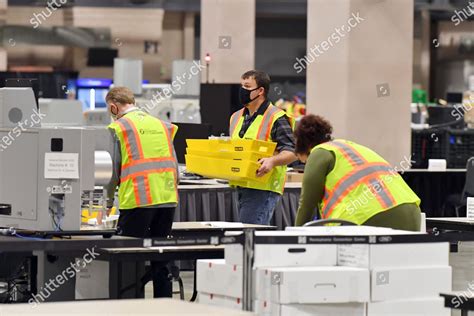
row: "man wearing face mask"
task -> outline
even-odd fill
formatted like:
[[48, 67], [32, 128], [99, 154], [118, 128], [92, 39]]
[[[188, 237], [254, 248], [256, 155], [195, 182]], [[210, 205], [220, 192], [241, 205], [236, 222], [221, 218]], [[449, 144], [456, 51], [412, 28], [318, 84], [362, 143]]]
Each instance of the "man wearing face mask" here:
[[[177, 131], [177, 127], [147, 114], [135, 106], [134, 94], [130, 89], [123, 87], [115, 87], [109, 91], [106, 97], [106, 102], [110, 112], [115, 121], [108, 127], [112, 134], [115, 145], [113, 161], [114, 166], [112, 179], [107, 189], [109, 199], [107, 205], [109, 210], [113, 206], [115, 189], [119, 185], [118, 195], [120, 214], [117, 230], [120, 235], [142, 238], [159, 237], [166, 237], [170, 234], [175, 211], [178, 201], [177, 183], [178, 179], [178, 166], [172, 141]], [[172, 297], [172, 286], [166, 262], [151, 262], [152, 270], [154, 297]]]
[[267, 98], [270, 82], [269, 75], [261, 71], [251, 70], [241, 75], [241, 85], [239, 95], [240, 103], [245, 107], [231, 115], [229, 133], [232, 139], [243, 138], [277, 142], [276, 153], [271, 158], [264, 158], [259, 161], [261, 165], [256, 176], [260, 177], [272, 171], [270, 179], [266, 183], [251, 181], [244, 183], [230, 182], [230, 185], [237, 187], [240, 217], [242, 223], [269, 225], [275, 208], [280, 199], [283, 192], [286, 174], [286, 165], [294, 162], [297, 158], [294, 152], [295, 148], [292, 121], [284, 111], [272, 105]]

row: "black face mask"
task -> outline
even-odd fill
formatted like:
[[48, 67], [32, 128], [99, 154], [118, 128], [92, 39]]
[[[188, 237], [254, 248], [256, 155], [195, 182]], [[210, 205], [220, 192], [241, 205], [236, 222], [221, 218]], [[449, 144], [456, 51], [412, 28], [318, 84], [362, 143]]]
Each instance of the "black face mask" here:
[[258, 87], [254, 89], [249, 90], [244, 88], [241, 85], [239, 92], [239, 100], [241, 104], [245, 106], [257, 98], [258, 98], [258, 96], [252, 99], [250, 97], [251, 92], [260, 88], [261, 87]]

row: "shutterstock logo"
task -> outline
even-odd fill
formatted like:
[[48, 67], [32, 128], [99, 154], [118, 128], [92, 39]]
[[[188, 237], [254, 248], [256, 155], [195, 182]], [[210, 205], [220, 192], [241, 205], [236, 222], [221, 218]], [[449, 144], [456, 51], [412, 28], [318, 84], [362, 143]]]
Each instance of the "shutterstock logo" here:
[[81, 259], [76, 259], [75, 262], [71, 262], [69, 267], [68, 267], [59, 274], [56, 277], [45, 282], [45, 287], [38, 288], [38, 293], [33, 295], [27, 302], [34, 308], [39, 304], [43, 302], [50, 297], [52, 293], [56, 291], [60, 286], [71, 279], [74, 279], [77, 273], [83, 269], [100, 255], [100, 253], [96, 252], [96, 245], [91, 249], [86, 249], [86, 252]]
[[30, 24], [33, 25], [33, 28], [37, 28], [52, 15], [52, 13], [59, 9], [60, 8], [67, 3], [68, 0], [51, 0], [47, 2], [47, 5], [45, 9], [44, 9], [39, 13], [35, 13], [33, 14], [33, 18], [30, 19]]
[[457, 26], [467, 19], [473, 15], [474, 15], [474, 1], [469, 1], [468, 6], [463, 9], [459, 11], [455, 9], [454, 13], [451, 18], [451, 21]]

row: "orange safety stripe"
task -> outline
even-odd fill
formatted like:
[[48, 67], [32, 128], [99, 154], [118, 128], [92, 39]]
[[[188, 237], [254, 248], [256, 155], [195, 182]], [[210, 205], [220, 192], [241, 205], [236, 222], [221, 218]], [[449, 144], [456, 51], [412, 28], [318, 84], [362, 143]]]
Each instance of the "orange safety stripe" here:
[[117, 120], [116, 122], [120, 128], [122, 132], [128, 156], [129, 160], [129, 161], [133, 161], [133, 158], [130, 144], [128, 138], [128, 133], [125, 127], [120, 121], [121, 120]]
[[342, 154], [345, 158], [345, 159], [349, 161], [352, 166], [355, 166], [355, 164], [354, 162], [346, 151], [345, 151], [333, 144], [328, 143], [327, 146], [330, 146], [334, 148], [334, 150], [335, 150]]
[[145, 187], [146, 191], [147, 200], [147, 204], [151, 204], [152, 202], [151, 189], [150, 191], [149, 177], [148, 179], [149, 174], [147, 174], [144, 178]]
[[325, 186], [324, 190], [324, 194], [323, 197], [322, 202], [325, 203], [327, 202], [331, 194], [331, 190], [330, 190]]
[[386, 208], [387, 206], [385, 202], [382, 198], [377, 192], [373, 192], [370, 188], [372, 185], [370, 181], [374, 179], [366, 179], [362, 182], [368, 187], [369, 187], [369, 190], [375, 197], [379, 203], [383, 208]]
[[138, 152], [140, 159], [143, 159], [144, 156], [143, 151], [142, 145], [140, 139], [140, 137], [137, 130], [135, 125], [133, 122], [133, 121], [126, 117], [123, 117], [123, 119], [127, 121], [131, 126], [132, 128], [132, 132], [134, 133], [137, 144]]
[[363, 155], [361, 155], [359, 151], [353, 147], [350, 143], [344, 142], [339, 142], [335, 141], [335, 143], [340, 144], [341, 144], [350, 148], [351, 149], [353, 154], [357, 156], [356, 157], [360, 159], [365, 163], [367, 162], [367, 161]]
[[[383, 208], [387, 208], [395, 202], [389, 190], [385, 190], [382, 184], [378, 183], [382, 188], [380, 192], [372, 191], [370, 188], [373, 187], [374, 180], [378, 182], [379, 182], [377, 178], [368, 178], [361, 182], [368, 187], [369, 187], [369, 190]], [[381, 194], [386, 194], [389, 199], [391, 200], [389, 205], [386, 201], [385, 201]]]
[[[367, 163], [367, 160], [352, 146], [347, 143], [344, 143], [336, 141], [331, 141], [333, 142], [327, 143], [327, 145], [332, 147], [344, 156], [349, 162], [353, 167]], [[355, 160], [358, 159], [359, 161]]]
[[[332, 191], [328, 192], [328, 198], [326, 199], [328, 202], [333, 199], [334, 194], [341, 185], [349, 178], [359, 171], [364, 170], [362, 169], [367, 169], [372, 166], [374, 167], [379, 166], [386, 166], [389, 164], [379, 162], [375, 162], [373, 163], [368, 163], [361, 166], [359, 166], [348, 173], [344, 176], [336, 183], [332, 189]], [[337, 201], [338, 202], [345, 196], [340, 195], [334, 204], [337, 205]], [[360, 179], [354, 183], [356, 184], [360, 184], [361, 183], [361, 179]], [[366, 178], [361, 178], [364, 179]]]
[[[359, 185], [365, 181], [365, 179], [370, 178], [377, 177], [380, 175], [389, 173], [389, 171], [376, 171], [378, 172], [373, 172], [370, 174], [357, 181], [356, 181], [349, 186], [346, 190], [347, 191], [348, 191]], [[329, 218], [329, 217], [332, 213], [334, 209], [333, 207], [332, 209], [326, 210], [322, 210], [324, 211], [322, 215], [323, 218]], [[342, 194], [338, 196], [336, 200], [333, 204], [336, 205], [346, 196]]]
[[136, 160], [134, 160], [124, 165], [122, 165], [122, 170], [141, 164], [151, 162], [156, 162], [173, 161], [174, 163], [174, 158], [172, 157], [160, 157], [156, 158], [147, 158]]
[[149, 174], [155, 173], [159, 173], [172, 172], [176, 174], [176, 169], [174, 168], [162, 168], [160, 169], [151, 169], [146, 171], [142, 171], [127, 175], [127, 176], [122, 178], [121, 181], [123, 181], [123, 182], [128, 180], [133, 179], [139, 176], [145, 176]]
[[136, 203], [137, 205], [141, 205], [140, 201], [140, 197], [139, 192], [137, 180], [136, 178], [132, 178], [134, 190], [134, 192]]
[[[257, 139], [260, 139], [261, 131], [265, 124], [267, 120], [268, 115], [270, 115], [271, 104], [267, 109], [264, 114], [258, 130], [257, 133]], [[272, 124], [267, 124], [270, 125]]]
[[242, 109], [236, 112], [231, 116], [230, 123], [230, 131], [229, 136], [232, 137], [238, 124], [238, 122], [243, 114], [244, 110], [244, 108], [242, 108]]
[[[275, 111], [271, 116], [269, 122], [265, 136], [265, 139], [263, 140], [267, 140], [266, 141], [270, 139], [270, 135], [272, 127], [273, 127], [273, 124], [270, 123], [274, 121], [273, 120], [276, 114], [280, 112], [279, 111]], [[262, 122], [263, 124], [263, 121]], [[261, 127], [262, 129], [262, 126]]]
[[172, 138], [175, 132], [175, 126], [173, 124], [169, 124], [171, 125], [171, 138]]

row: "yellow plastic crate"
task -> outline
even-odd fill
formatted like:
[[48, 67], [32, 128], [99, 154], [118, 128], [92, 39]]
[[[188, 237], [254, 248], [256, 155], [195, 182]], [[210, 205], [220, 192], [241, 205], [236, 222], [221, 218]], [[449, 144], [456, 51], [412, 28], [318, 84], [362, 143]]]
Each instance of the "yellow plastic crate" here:
[[186, 139], [188, 150], [207, 152], [251, 152], [268, 155], [268, 157], [273, 155], [276, 148], [276, 143], [272, 142], [268, 142], [259, 140], [237, 139], [230, 140], [216, 139]]
[[220, 151], [222, 152], [214, 151], [207, 151], [207, 152], [199, 150], [191, 149], [189, 147], [185, 150], [188, 155], [205, 157], [222, 159], [237, 160], [245, 160], [249, 161], [256, 162], [263, 158], [272, 156], [265, 153], [253, 152], [240, 152]]
[[[100, 206], [93, 206], [93, 209], [90, 215], [88, 209], [83, 209], [81, 213], [81, 222], [87, 224], [89, 219], [95, 218], [99, 215], [99, 211], [93, 211], [95, 210], [102, 209], [102, 207]], [[116, 215], [116, 211], [117, 211], [115, 207], [113, 207], [111, 211], [110, 215]]]
[[250, 181], [248, 180], [263, 182], [267, 182], [271, 176], [271, 172], [261, 177], [256, 177], [256, 171], [260, 168], [260, 164], [246, 160], [236, 160], [213, 158], [202, 156], [198, 156], [187, 154], [185, 157], [187, 171], [207, 177], [240, 181]]

